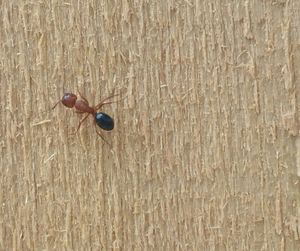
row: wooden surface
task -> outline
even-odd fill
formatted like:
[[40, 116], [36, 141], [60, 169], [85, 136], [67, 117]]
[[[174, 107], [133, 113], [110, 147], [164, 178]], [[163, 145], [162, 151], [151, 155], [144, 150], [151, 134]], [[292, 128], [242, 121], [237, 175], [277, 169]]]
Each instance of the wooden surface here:
[[[0, 250], [300, 250], [300, 205], [299, 186], [300, 166], [299, 109], [299, 53], [300, 0], [208, 1], [178, 0], [154, 1], [123, 0], [117, 1], [37, 1], [5, 0], [0, 2], [0, 116], [1, 185], [0, 200]], [[120, 93], [120, 101], [103, 109], [115, 118], [115, 131], [102, 134], [112, 144], [111, 148], [100, 139], [95, 132], [92, 116], [77, 134], [73, 134], [82, 116], [60, 105], [54, 110], [49, 110], [66, 90], [78, 94], [77, 89], [86, 95], [92, 105], [113, 93]]]

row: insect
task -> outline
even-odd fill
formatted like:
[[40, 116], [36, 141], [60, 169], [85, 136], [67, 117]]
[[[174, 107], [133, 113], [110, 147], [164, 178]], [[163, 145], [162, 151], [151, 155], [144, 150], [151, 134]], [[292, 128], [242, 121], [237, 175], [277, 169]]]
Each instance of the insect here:
[[[101, 109], [104, 105], [109, 104], [116, 102], [117, 101], [107, 101], [110, 99], [116, 96], [118, 96], [118, 94], [114, 95], [112, 95], [102, 100], [100, 103], [93, 107], [90, 106], [89, 103], [85, 97], [78, 91], [79, 95], [81, 99], [78, 99], [76, 95], [72, 93], [64, 93], [62, 99], [57, 102], [52, 108], [53, 109], [60, 103], [69, 108], [75, 108], [75, 112], [78, 113], [83, 114], [87, 113], [80, 121], [76, 131], [77, 133], [80, 128], [82, 124], [89, 116], [90, 115], [92, 115], [94, 119], [95, 128], [97, 124], [101, 129], [108, 131], [110, 131], [114, 129], [114, 121], [112, 117], [111, 117], [107, 114], [103, 112], [96, 112]], [[98, 130], [96, 130], [96, 132], [106, 143], [110, 145], [104, 138]]]

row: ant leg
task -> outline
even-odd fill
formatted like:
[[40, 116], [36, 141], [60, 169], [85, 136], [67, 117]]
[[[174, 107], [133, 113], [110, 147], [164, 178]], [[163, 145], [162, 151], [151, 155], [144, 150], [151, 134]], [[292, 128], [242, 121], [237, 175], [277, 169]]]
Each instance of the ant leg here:
[[113, 101], [111, 102], [106, 102], [102, 103], [96, 107], [95, 108], [96, 112], [98, 110], [103, 106], [107, 104], [115, 103], [119, 101]]
[[116, 95], [112, 95], [104, 99], [98, 104], [95, 106], [95, 110], [99, 110], [104, 104], [108, 104], [113, 103], [118, 101], [108, 102], [104, 102], [116, 96], [119, 96], [119, 94], [114, 94]]
[[100, 136], [102, 140], [112, 148], [111, 144], [109, 142], [108, 144], [108, 140], [107, 142], [103, 136], [102, 136], [100, 132], [98, 132], [95, 121], [94, 122], [95, 130], [98, 135], [99, 136]]
[[116, 94], [112, 95], [104, 99], [97, 105], [96, 106], [96, 107], [108, 100], [116, 96], [119, 96], [119, 94]]
[[78, 92], [80, 97], [88, 104], [89, 104], [89, 103], [86, 98], [82, 95], [80, 91], [77, 89]]
[[78, 127], [76, 131], [76, 133], [77, 133], [81, 125], [87, 118], [90, 114], [87, 114], [79, 123]]
[[52, 108], [52, 110], [56, 108], [55, 107], [62, 101], [60, 99]]

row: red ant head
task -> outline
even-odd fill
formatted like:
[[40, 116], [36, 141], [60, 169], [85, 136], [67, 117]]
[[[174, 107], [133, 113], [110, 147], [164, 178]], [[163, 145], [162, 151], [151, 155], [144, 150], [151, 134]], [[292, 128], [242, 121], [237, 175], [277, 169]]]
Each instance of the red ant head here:
[[76, 102], [77, 98], [77, 96], [75, 94], [71, 93], [65, 93], [61, 100], [62, 104], [69, 108], [75, 107], [74, 106]]

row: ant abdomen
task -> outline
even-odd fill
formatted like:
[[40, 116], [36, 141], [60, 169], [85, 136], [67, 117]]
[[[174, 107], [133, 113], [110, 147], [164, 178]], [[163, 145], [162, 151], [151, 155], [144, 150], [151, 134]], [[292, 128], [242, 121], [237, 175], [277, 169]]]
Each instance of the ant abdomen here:
[[98, 126], [104, 130], [109, 131], [113, 130], [114, 126], [114, 121], [110, 116], [105, 113], [101, 112], [97, 113], [95, 113], [95, 121]]

